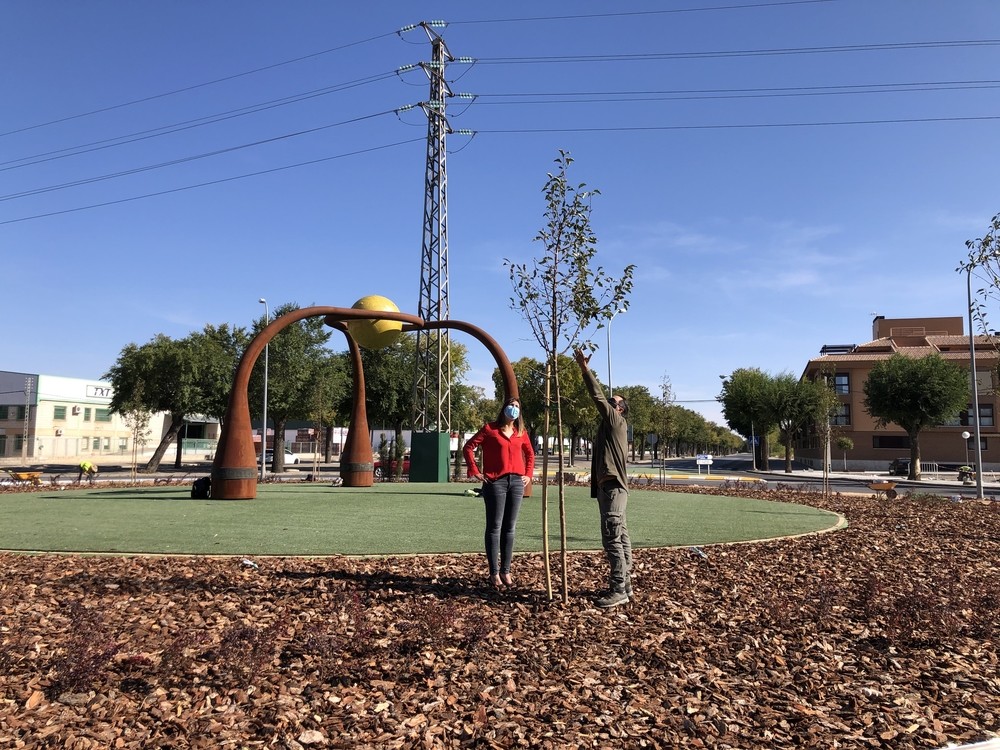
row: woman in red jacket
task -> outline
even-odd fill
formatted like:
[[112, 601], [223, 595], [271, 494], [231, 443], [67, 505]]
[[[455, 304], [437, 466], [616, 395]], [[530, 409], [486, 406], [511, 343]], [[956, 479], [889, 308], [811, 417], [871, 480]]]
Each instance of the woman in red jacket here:
[[[485, 424], [464, 446], [463, 451], [469, 477], [483, 479], [482, 494], [485, 500], [486, 516], [485, 544], [492, 586], [513, 586], [510, 569], [515, 536], [515, 526], [525, 487], [530, 483], [533, 475], [534, 453], [520, 414], [520, 401], [515, 398], [507, 401], [496, 420]], [[482, 446], [482, 472], [476, 464], [475, 450]]]

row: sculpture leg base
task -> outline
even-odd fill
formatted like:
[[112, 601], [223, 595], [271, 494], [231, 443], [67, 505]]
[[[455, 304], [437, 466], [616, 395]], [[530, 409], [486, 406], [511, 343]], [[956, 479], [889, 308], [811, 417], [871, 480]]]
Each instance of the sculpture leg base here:
[[[222, 500], [236, 500], [255, 499], [257, 492], [257, 479], [255, 469], [235, 469], [213, 468], [211, 476], [212, 481], [211, 490], [211, 498]], [[250, 476], [246, 476], [248, 472]]]
[[372, 471], [366, 472], [341, 472], [341, 477], [343, 481], [342, 487], [371, 487], [374, 483], [374, 476]]

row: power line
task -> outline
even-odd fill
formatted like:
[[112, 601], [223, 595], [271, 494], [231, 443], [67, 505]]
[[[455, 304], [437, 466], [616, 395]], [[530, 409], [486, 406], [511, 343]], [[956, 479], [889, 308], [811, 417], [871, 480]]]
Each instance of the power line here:
[[93, 152], [187, 130], [205, 125], [212, 124], [302, 101], [387, 79], [396, 75], [396, 71], [389, 72], [284, 97], [219, 113], [146, 130], [15, 159], [0, 163], [0, 171], [7, 171], [59, 159]]
[[677, 52], [542, 56], [520, 57], [476, 58], [476, 64], [530, 64], [608, 62], [625, 62], [661, 60], [717, 59], [765, 56], [777, 56], [830, 53], [846, 53], [924, 49], [944, 49], [1000, 46], [1000, 39], [984, 39], [979, 40], [885, 43], [874, 44], [821, 46], [792, 48], [775, 48], [709, 51], [705, 52]]
[[154, 164], [50, 186], [0, 196], [0, 201], [6, 201], [102, 181], [191, 162], [236, 151], [293, 138], [348, 124], [359, 122], [392, 113], [396, 110], [387, 111], [368, 115], [256, 141]]
[[[380, 34], [334, 47], [207, 81], [139, 98], [100, 108], [18, 128], [0, 133], [0, 137], [12, 135], [160, 99], [263, 72], [364, 44], [398, 34], [399, 30]], [[592, 18], [605, 18], [731, 10], [757, 9], [782, 6], [805, 5], [841, 1], [837, 0], [779, 0], [775, 2], [715, 6], [704, 8], [672, 9], [668, 10], [566, 15], [562, 16], [511, 18], [503, 19], [484, 19], [452, 22], [456, 24], [473, 24], [511, 22], [527, 22], [551, 20], [580, 20]]]
[[3, 137], [118, 109], [163, 98], [251, 75], [302, 61], [363, 44], [395, 34], [397, 32], [388, 32], [379, 35], [341, 45], [336, 47], [305, 55], [212, 80], [168, 91], [77, 114], [0, 133], [0, 137]]
[[[872, 120], [783, 123], [733, 124], [655, 126], [621, 126], [597, 127], [497, 129], [475, 131], [474, 134], [524, 134], [547, 133], [672, 131], [691, 130], [731, 130], [777, 128], [822, 127], [891, 124], [984, 121], [1000, 120], [1000, 116], [972, 116], [968, 117], [909, 118]], [[250, 173], [126, 198], [57, 211], [0, 221], [0, 225], [4, 225], [124, 203], [247, 178], [365, 153], [424, 140], [415, 138], [394, 143]]]
[[[852, 84], [828, 86], [810, 86], [722, 89], [691, 89], [616, 91], [476, 93], [477, 99], [489, 99], [507, 97], [528, 97], [524, 100], [480, 102], [486, 105], [585, 103], [624, 101], [665, 101], [814, 96], [879, 93], [897, 93], [986, 89], [1000, 87], [1000, 80], [981, 80], [973, 81], [922, 82], [874, 84]], [[585, 99], [571, 99], [567, 97], [590, 97]], [[555, 97], [549, 100], [540, 97]]]
[[204, 187], [311, 165], [319, 163], [377, 151], [417, 142], [421, 142], [425, 139], [420, 137], [340, 154], [230, 177], [139, 195], [95, 204], [0, 221], [0, 225], [12, 224], [37, 219], [125, 203]]
[[519, 134], [544, 133], [613, 132], [662, 131], [697, 130], [724, 130], [848, 126], [890, 124], [951, 122], [982, 121], [1000, 120], [999, 116], [985, 116], [881, 119], [873, 120], [803, 122], [789, 123], [761, 123], [657, 126], [620, 126], [598, 127], [496, 129], [477, 130], [475, 134]]
[[449, 25], [506, 23], [523, 22], [549, 21], [582, 20], [596, 18], [606, 18], [706, 12], [724, 10], [734, 10], [757, 9], [785, 6], [806, 5], [841, 1], [839, 0], [778, 0], [774, 2], [713, 6], [698, 8], [687, 8], [647, 11], [616, 12], [529, 17], [452, 21]]

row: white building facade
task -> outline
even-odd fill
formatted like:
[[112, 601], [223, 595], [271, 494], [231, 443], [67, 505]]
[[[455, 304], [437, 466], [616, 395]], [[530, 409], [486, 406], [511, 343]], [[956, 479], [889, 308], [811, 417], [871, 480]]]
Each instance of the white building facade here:
[[[16, 466], [88, 458], [98, 463], [108, 457], [130, 457], [135, 436], [119, 415], [110, 413], [110, 403], [113, 392], [110, 384], [102, 381], [6, 371], [0, 371], [0, 466]], [[154, 448], [168, 427], [167, 414], [153, 414], [147, 427], [149, 444]]]

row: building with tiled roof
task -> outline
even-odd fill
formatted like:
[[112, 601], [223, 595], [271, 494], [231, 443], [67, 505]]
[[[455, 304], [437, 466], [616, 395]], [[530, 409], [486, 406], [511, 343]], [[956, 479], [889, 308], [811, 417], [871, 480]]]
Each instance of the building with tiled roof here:
[[[963, 318], [956, 317], [890, 319], [878, 315], [873, 322], [873, 340], [860, 344], [822, 346], [819, 357], [810, 360], [803, 373], [804, 378], [830, 377], [840, 400], [839, 410], [831, 420], [831, 458], [834, 469], [843, 467], [844, 454], [834, 446], [838, 436], [847, 436], [855, 445], [846, 455], [848, 468], [855, 470], [886, 470], [893, 458], [908, 459], [910, 446], [906, 432], [892, 423], [881, 429], [865, 409], [863, 386], [873, 365], [896, 354], [919, 357], [934, 353], [971, 371], [970, 338], [964, 331]], [[997, 427], [997, 366], [999, 360], [996, 341], [989, 336], [974, 336], [981, 446], [984, 471], [1000, 468], [1000, 431]], [[936, 464], [971, 464], [975, 455], [971, 375], [969, 406], [944, 425], [921, 432], [921, 460], [926, 474]], [[796, 447], [796, 458], [818, 469], [823, 467], [822, 444], [819, 427], [803, 436]], [[973, 434], [968, 440], [962, 437], [963, 431]]]

